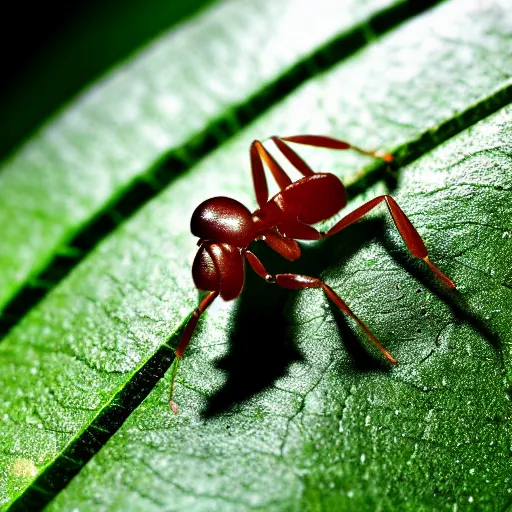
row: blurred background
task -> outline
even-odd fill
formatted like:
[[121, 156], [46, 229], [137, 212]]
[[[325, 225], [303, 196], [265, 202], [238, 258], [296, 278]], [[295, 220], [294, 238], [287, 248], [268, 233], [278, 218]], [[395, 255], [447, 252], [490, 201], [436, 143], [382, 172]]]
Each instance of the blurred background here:
[[8, 154], [49, 116], [67, 102], [86, 85], [109, 69], [113, 64], [122, 60], [164, 30], [184, 20], [213, 2], [208, 0], [111, 0], [107, 2], [99, 0], [81, 0], [65, 3], [59, 0], [9, 2], [9, 11], [4, 11], [0, 17], [0, 57], [1, 69], [0, 92], [0, 159]]

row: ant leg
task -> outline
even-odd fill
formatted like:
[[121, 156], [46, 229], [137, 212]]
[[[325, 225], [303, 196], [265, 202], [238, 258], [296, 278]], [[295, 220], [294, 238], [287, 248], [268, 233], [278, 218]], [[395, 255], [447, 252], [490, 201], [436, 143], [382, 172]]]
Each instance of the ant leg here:
[[326, 238], [335, 234], [341, 230], [359, 219], [368, 212], [382, 202], [385, 201], [389, 211], [402, 238], [413, 256], [424, 260], [434, 273], [450, 288], [456, 288], [455, 284], [445, 275], [430, 261], [426, 247], [421, 237], [408, 218], [393, 198], [389, 195], [383, 195], [372, 199], [344, 217], [327, 232]]
[[178, 408], [173, 399], [175, 378], [178, 370], [180, 360], [189, 343], [196, 326], [200, 317], [220, 293], [216, 291], [207, 295], [200, 303], [197, 309], [193, 313], [188, 322], [182, 334], [177, 348], [175, 353], [176, 357], [173, 368], [171, 378], [170, 399], [169, 403], [172, 410], [176, 413], [178, 412]]
[[176, 357], [181, 358], [185, 350], [186, 349], [194, 331], [197, 323], [200, 317], [204, 312], [211, 304], [219, 294], [218, 290], [208, 294], [200, 303], [197, 309], [193, 313], [188, 322], [187, 325], [182, 334], [176, 351]]
[[[387, 162], [391, 162], [393, 159], [392, 155], [379, 151], [369, 151], [365, 150], [341, 140], [326, 136], [310, 135], [295, 135], [297, 136], [281, 137], [273, 136], [271, 139], [282, 153], [288, 160], [305, 177], [314, 175], [315, 173], [309, 166], [286, 142], [290, 142], [318, 147], [341, 150], [352, 149], [359, 152], [376, 158], [380, 158]], [[284, 189], [292, 183], [290, 178], [259, 140], [254, 140], [250, 147], [250, 157], [253, 182], [257, 201], [261, 209], [267, 203], [269, 196], [267, 181], [265, 175], [263, 163], [267, 164], [280, 189]]]
[[283, 139], [276, 136], [272, 136], [271, 139], [282, 153], [295, 168], [304, 176], [311, 176], [315, 174], [315, 173], [303, 159], [290, 147], [285, 143]]
[[393, 156], [388, 153], [380, 151], [370, 151], [362, 149], [347, 142], [327, 136], [311, 135], [295, 135], [297, 136], [282, 137], [281, 139], [285, 141], [290, 142], [324, 148], [342, 150], [352, 149], [360, 153], [371, 156], [375, 158], [379, 158], [387, 162], [393, 162]]
[[258, 275], [265, 280], [270, 283], [275, 283], [275, 278], [270, 274], [268, 272], [262, 263], [256, 255], [247, 249], [243, 254], [249, 263], [251, 267], [256, 273]]
[[265, 162], [269, 168], [280, 189], [283, 189], [292, 183], [291, 179], [266, 149], [260, 141], [254, 140], [250, 147], [250, 152], [251, 166], [253, 182], [257, 201], [261, 209], [267, 202], [269, 197], [267, 182], [264, 171], [263, 162]]
[[332, 289], [320, 279], [308, 276], [295, 274], [277, 274], [275, 277], [269, 274], [259, 259], [250, 251], [246, 251], [245, 256], [253, 270], [261, 277], [270, 283], [274, 283], [283, 288], [295, 290], [310, 288], [322, 288], [328, 298], [344, 313], [351, 318], [355, 320], [367, 336], [381, 352], [390, 363], [398, 363], [382, 345], [366, 325]]
[[325, 283], [319, 279], [303, 275], [291, 274], [277, 274], [275, 278], [276, 284], [281, 287], [295, 290], [309, 288], [322, 288], [329, 299], [345, 314], [355, 320], [368, 337], [382, 353], [390, 363], [398, 363], [382, 345], [362, 320], [359, 319], [342, 299]]

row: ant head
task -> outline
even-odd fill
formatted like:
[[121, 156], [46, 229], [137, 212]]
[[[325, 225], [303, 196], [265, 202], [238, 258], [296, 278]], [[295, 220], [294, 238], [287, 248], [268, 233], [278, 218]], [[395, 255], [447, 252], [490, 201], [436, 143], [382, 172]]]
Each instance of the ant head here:
[[205, 201], [198, 206], [194, 212], [191, 219], [191, 230], [193, 234], [203, 240], [213, 241], [221, 243], [226, 243], [238, 247], [247, 247], [254, 238], [254, 224], [251, 213], [246, 207], [236, 200], [226, 197], [215, 197]]

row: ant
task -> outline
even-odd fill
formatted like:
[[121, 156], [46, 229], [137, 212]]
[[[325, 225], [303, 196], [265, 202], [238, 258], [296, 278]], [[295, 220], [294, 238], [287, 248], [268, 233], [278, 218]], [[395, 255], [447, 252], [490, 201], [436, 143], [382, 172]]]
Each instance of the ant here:
[[[232, 300], [239, 296], [244, 284], [244, 264], [246, 260], [255, 273], [270, 283], [289, 289], [321, 288], [329, 299], [344, 313], [354, 320], [390, 363], [397, 363], [365, 324], [329, 286], [319, 278], [295, 274], [269, 274], [260, 260], [249, 249], [251, 242], [260, 240], [289, 261], [293, 261], [300, 257], [301, 251], [296, 239], [317, 240], [330, 237], [359, 219], [383, 201], [386, 205], [402, 238], [413, 256], [423, 259], [448, 288], [455, 289], [455, 284], [430, 261], [422, 238], [391, 195], [382, 195], [370, 200], [344, 217], [325, 233], [317, 230], [311, 225], [331, 218], [347, 205], [345, 188], [339, 178], [330, 173], [315, 173], [303, 159], [290, 147], [289, 143], [339, 150], [353, 150], [389, 162], [393, 161], [393, 155], [376, 151], [367, 151], [333, 137], [314, 135], [297, 135], [295, 136], [270, 138], [288, 161], [302, 174], [303, 178], [293, 182], [260, 141], [256, 140], [250, 145], [250, 157], [254, 189], [259, 208], [252, 213], [238, 201], [227, 197], [216, 197], [206, 200], [197, 207], [191, 218], [191, 232], [199, 238], [199, 249], [193, 263], [192, 274], [197, 289], [210, 292], [201, 302], [190, 318], [181, 336], [176, 352], [176, 360], [171, 379], [170, 406], [175, 413], [179, 410], [173, 399], [174, 382], [180, 360], [191, 338], [200, 317], [219, 295], [225, 300]], [[263, 163], [265, 163], [279, 186], [280, 192], [270, 198]]]

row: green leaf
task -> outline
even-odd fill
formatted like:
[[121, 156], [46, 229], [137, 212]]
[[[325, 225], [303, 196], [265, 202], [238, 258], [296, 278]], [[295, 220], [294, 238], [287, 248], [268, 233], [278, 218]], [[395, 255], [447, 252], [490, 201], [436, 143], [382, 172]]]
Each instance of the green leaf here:
[[[448, 510], [469, 508], [500, 510], [512, 499], [512, 410], [504, 376], [500, 345], [509, 343], [511, 289], [502, 284], [512, 265], [510, 235], [512, 224], [509, 196], [512, 186], [512, 108], [507, 108], [402, 170], [396, 198], [423, 233], [435, 261], [457, 281], [458, 293], [445, 292], [422, 267], [411, 261], [390, 221], [382, 231], [375, 222], [361, 223], [337, 239], [337, 255], [322, 277], [361, 314], [401, 363], [393, 370], [357, 350], [351, 328], [327, 303], [320, 290], [303, 291], [291, 304], [288, 317], [292, 325], [290, 335], [301, 355], [285, 359], [284, 376], [276, 375], [272, 358], [283, 356], [284, 330], [268, 321], [277, 319], [269, 304], [254, 306], [254, 293], [243, 294], [235, 319], [226, 311], [209, 314], [182, 365], [177, 391], [182, 413], [175, 416], [168, 407], [169, 377], [165, 378], [49, 509], [57, 511], [65, 508], [119, 510]], [[380, 183], [372, 194], [386, 190]], [[247, 348], [249, 342], [259, 342], [259, 347]]]
[[[368, 0], [362, 4], [357, 0], [348, 3], [341, 16], [335, 4], [328, 0], [313, 3], [302, 0], [273, 1], [261, 0], [247, 4], [234, 1], [220, 2], [176, 30], [169, 31], [84, 93], [67, 109], [46, 125], [0, 168], [0, 225], [2, 229], [0, 252], [0, 311], [26, 283], [34, 280], [57, 254], [76, 256], [77, 246], [71, 252], [67, 247], [77, 233], [83, 234], [77, 249], [91, 246], [84, 233], [88, 223], [106, 209], [110, 215], [95, 230], [99, 231], [123, 214], [117, 210], [131, 202], [140, 205], [146, 195], [153, 195], [168, 182], [194, 159], [194, 150], [204, 153], [209, 137], [215, 142], [239, 128], [237, 113], [253, 118], [259, 102], [264, 105], [270, 89], [278, 86], [290, 90], [284, 79], [289, 75], [292, 80], [303, 74], [300, 66], [313, 53], [336, 51], [341, 42], [360, 44], [362, 29], [368, 22], [404, 5], [405, 0]], [[321, 13], [316, 24], [310, 24], [311, 15]], [[307, 30], [308, 38], [296, 36]]]
[[[218, 194], [229, 195], [255, 206], [246, 167], [248, 142], [270, 133], [328, 132], [362, 146], [395, 148], [401, 165], [510, 100], [509, 10], [504, 0], [489, 9], [476, 2], [449, 3], [397, 29], [322, 76], [317, 77], [169, 187], [105, 241], [0, 343], [0, 416], [5, 426], [0, 433], [0, 503], [24, 508], [39, 505], [61, 489], [77, 470], [80, 476], [55, 500], [54, 508], [102, 508], [213, 508], [322, 509], [364, 506], [367, 510], [410, 502], [410, 509], [452, 506], [453, 501], [505, 505], [508, 494], [510, 432], [506, 419], [511, 413], [505, 393], [500, 347], [509, 347], [505, 296], [509, 289], [479, 275], [483, 268], [503, 276], [511, 268], [505, 227], [511, 222], [506, 203], [510, 171], [505, 124], [508, 113], [461, 136], [401, 173], [396, 197], [424, 236], [434, 261], [460, 284], [460, 297], [443, 294], [424, 267], [409, 260], [391, 226], [368, 221], [318, 250], [305, 251], [306, 262], [341, 293], [402, 363], [390, 372], [359, 349], [351, 326], [328, 308], [319, 293], [283, 294], [250, 276], [246, 292], [237, 303], [216, 308], [207, 314], [183, 363], [178, 392], [182, 413], [173, 417], [166, 406], [168, 383], [162, 380], [114, 438], [84, 469], [84, 464], [142, 400], [168, 366], [170, 350], [165, 346], [198, 302], [188, 270], [196, 242], [188, 233], [189, 214], [202, 199]], [[353, 172], [368, 161], [354, 155], [317, 151], [302, 151], [316, 169], [331, 170], [353, 182], [351, 193], [377, 180], [369, 196], [385, 190], [382, 167]], [[212, 362], [224, 354], [225, 376]], [[118, 486], [106, 485], [105, 472], [114, 476]], [[291, 328], [287, 329], [282, 312], [286, 303]]]
[[[125, 0], [122, 9], [113, 4], [97, 4], [93, 2], [80, 6], [79, 13], [70, 13], [59, 19], [59, 27], [38, 44], [37, 58], [31, 58], [17, 76], [10, 76], [7, 92], [0, 100], [0, 110], [2, 114], [0, 121], [0, 159], [58, 108], [68, 101], [86, 85], [106, 71], [117, 62], [125, 58], [161, 31], [169, 29], [207, 4], [209, 0], [189, 0], [185, 2], [169, 2], [165, 0], [152, 0], [150, 8], [144, 0]], [[32, 33], [28, 41], [35, 41]], [[55, 4], [53, 12], [59, 12]], [[65, 17], [67, 23], [61, 24]]]

